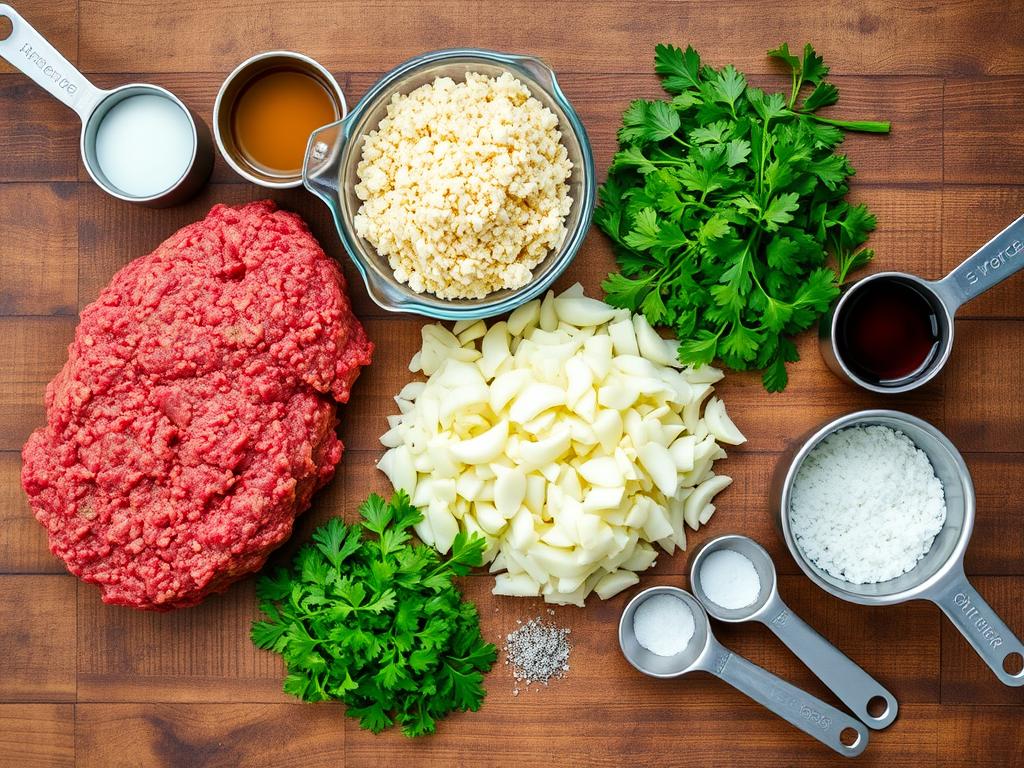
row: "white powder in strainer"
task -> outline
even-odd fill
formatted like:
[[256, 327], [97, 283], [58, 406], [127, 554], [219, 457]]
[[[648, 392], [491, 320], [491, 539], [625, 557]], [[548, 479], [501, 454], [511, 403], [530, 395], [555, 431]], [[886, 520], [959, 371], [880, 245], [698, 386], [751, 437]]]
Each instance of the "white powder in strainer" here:
[[793, 483], [789, 522], [798, 547], [810, 561], [834, 577], [856, 584], [883, 582], [910, 571], [929, 550], [945, 521], [946, 511], [943, 489], [926, 454], [901, 432], [882, 425], [848, 428], [827, 437], [806, 456]]

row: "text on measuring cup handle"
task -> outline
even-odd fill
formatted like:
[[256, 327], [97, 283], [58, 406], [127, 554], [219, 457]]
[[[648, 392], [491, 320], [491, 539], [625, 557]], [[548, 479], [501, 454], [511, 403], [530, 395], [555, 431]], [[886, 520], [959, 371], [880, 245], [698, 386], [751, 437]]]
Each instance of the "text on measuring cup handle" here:
[[29, 43], [23, 43], [18, 52], [31, 64], [38, 68], [45, 78], [53, 81], [59, 89], [66, 91], [70, 95], [74, 95], [78, 90], [78, 85], [70, 80], [65, 74], [48, 62], [46, 58]]
[[1014, 240], [993, 255], [987, 255], [976, 264], [972, 264], [968, 269], [964, 270], [962, 279], [966, 286], [973, 286], [979, 283], [982, 279], [986, 278], [1017, 258], [1024, 250], [1024, 241]]
[[968, 625], [994, 649], [1002, 645], [1004, 640], [993, 628], [989, 620], [982, 615], [976, 604], [967, 593], [961, 591], [953, 594], [952, 601], [957, 608], [968, 620]]
[[791, 711], [798, 713], [800, 717], [819, 727], [823, 731], [829, 730], [832, 724], [832, 718], [804, 703], [797, 697], [783, 690], [773, 686], [769, 688], [768, 694], [771, 699]]

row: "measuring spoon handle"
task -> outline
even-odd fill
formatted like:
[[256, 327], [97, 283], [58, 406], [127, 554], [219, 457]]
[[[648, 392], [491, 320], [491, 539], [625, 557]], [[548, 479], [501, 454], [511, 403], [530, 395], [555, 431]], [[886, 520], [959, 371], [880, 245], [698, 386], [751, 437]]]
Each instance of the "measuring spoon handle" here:
[[[941, 583], [934, 593], [928, 596], [942, 609], [1004, 685], [1014, 687], [1024, 686], [1024, 645], [973, 587], [961, 568]], [[1008, 656], [1016, 654], [1014, 672], [1007, 671], [1003, 666]]]
[[[707, 670], [790, 723], [835, 751], [847, 757], [856, 757], [866, 748], [870, 733], [861, 722], [719, 645], [711, 657], [716, 662]], [[858, 734], [851, 744], [845, 745], [841, 740], [841, 732], [850, 728]]]
[[958, 308], [1009, 277], [1024, 267], [1024, 216], [1021, 216], [979, 249], [944, 278], [933, 284], [936, 291], [940, 293], [952, 313]]
[[0, 41], [0, 56], [60, 101], [77, 112], [84, 121], [104, 94], [84, 77], [68, 60], [9, 5], [0, 3], [0, 19], [7, 18], [12, 26], [12, 33], [5, 39]]
[[[773, 618], [765, 623], [794, 654], [859, 718], [870, 727], [878, 729], [885, 728], [895, 720], [898, 709], [897, 701], [891, 693], [852, 660], [793, 612], [780, 600], [779, 609]], [[868, 702], [879, 696], [885, 701], [886, 709], [878, 716], [872, 716], [868, 710]]]

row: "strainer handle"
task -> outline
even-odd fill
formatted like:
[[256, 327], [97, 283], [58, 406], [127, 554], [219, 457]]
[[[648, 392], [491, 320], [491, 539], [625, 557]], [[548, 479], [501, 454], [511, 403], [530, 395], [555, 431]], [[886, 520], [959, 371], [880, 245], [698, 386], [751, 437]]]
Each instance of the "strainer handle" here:
[[[944, 581], [930, 597], [945, 613], [1004, 685], [1015, 687], [1024, 686], [1024, 646], [971, 584], [961, 568]], [[1015, 656], [1010, 662], [1017, 664], [1012, 673], [1004, 668], [1007, 657]]]
[[[779, 600], [779, 609], [771, 620], [764, 622], [802, 662], [859, 718], [870, 727], [880, 729], [889, 726], [896, 718], [898, 707], [895, 697], [874, 678], [782, 603]], [[869, 701], [880, 697], [885, 703], [885, 709], [878, 717], [869, 713]]]
[[[845, 757], [856, 757], [866, 748], [870, 733], [861, 722], [727, 649], [718, 647], [713, 654], [714, 663], [707, 668], [710, 672], [799, 729]], [[841, 734], [849, 729], [855, 730], [856, 736], [848, 746], [841, 741]]]

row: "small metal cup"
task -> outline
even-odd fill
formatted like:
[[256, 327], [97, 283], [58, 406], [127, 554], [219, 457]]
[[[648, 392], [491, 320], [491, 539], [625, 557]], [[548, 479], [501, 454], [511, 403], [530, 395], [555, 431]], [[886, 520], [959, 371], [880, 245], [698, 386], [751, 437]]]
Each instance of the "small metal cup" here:
[[[60, 101], [78, 113], [83, 123], [80, 144], [83, 161], [89, 175], [102, 190], [119, 199], [151, 207], [164, 207], [184, 201], [196, 193], [209, 177], [213, 162], [213, 144], [208, 128], [182, 101], [164, 88], [150, 84], [129, 84], [110, 90], [99, 89], [90, 82], [23, 18], [10, 5], [0, 4], [0, 19], [7, 18], [12, 26], [11, 34], [0, 42], [0, 56]], [[169, 100], [178, 106], [188, 118], [192, 128], [193, 150], [186, 172], [169, 188], [150, 196], [134, 195], [113, 185], [106, 176], [97, 160], [95, 142], [99, 126], [109, 110], [124, 99], [142, 94], [153, 95]]]
[[[819, 347], [827, 366], [840, 378], [859, 387], [878, 393], [902, 393], [918, 388], [935, 378], [951, 355], [954, 333], [954, 316], [959, 307], [1024, 268], [1024, 215], [1016, 220], [943, 278], [934, 282], [908, 273], [886, 272], [872, 274], [853, 284], [842, 295], [831, 311], [819, 324]], [[870, 285], [882, 281], [901, 283], [912, 288], [930, 305], [936, 319], [938, 347], [920, 368], [907, 376], [893, 381], [873, 382], [861, 377], [843, 357], [839, 339], [845, 312], [849, 310], [858, 294]]]
[[347, 114], [347, 106], [344, 94], [339, 84], [329, 71], [310, 57], [292, 51], [278, 50], [257, 54], [239, 64], [226, 78], [219, 91], [214, 105], [213, 118], [214, 133], [218, 150], [227, 163], [242, 177], [258, 185], [269, 188], [293, 188], [301, 186], [303, 182], [301, 166], [293, 175], [274, 175], [254, 166], [245, 159], [235, 141], [231, 124], [233, 107], [237, 98], [245, 87], [254, 77], [268, 70], [284, 68], [302, 72], [318, 80], [332, 97], [336, 112], [336, 120], [343, 120]]
[[[1005, 686], [1024, 686], [1024, 669], [1010, 671], [1004, 668], [1010, 657], [1024, 655], [1024, 646], [968, 581], [964, 571], [963, 560], [973, 528], [975, 513], [975, 492], [970, 474], [960, 453], [946, 436], [931, 424], [911, 415], [893, 410], [865, 410], [843, 416], [818, 428], [792, 453], [783, 456], [777, 465], [770, 491], [778, 525], [789, 551], [803, 572], [826, 592], [849, 602], [872, 606], [890, 605], [917, 599], [932, 601], [941, 608]], [[882, 425], [902, 432], [926, 454], [943, 487], [947, 518], [927, 554], [909, 571], [885, 582], [854, 584], [827, 573], [805, 557], [792, 531], [790, 516], [793, 483], [805, 458], [826, 437], [843, 429], [869, 425]]]

